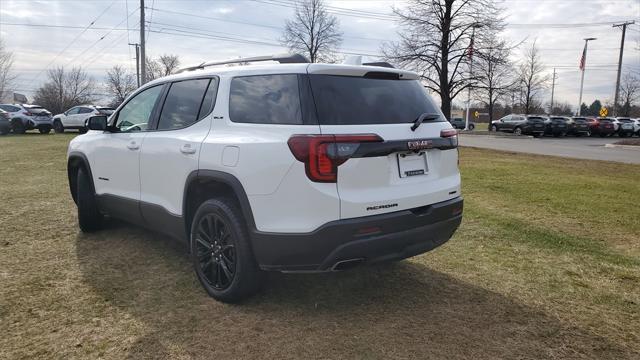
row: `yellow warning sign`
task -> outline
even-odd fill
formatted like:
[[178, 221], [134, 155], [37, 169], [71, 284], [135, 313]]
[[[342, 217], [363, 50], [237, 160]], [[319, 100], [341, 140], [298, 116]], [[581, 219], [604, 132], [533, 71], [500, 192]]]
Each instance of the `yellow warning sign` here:
[[479, 117], [480, 113], [477, 111], [474, 112], [474, 117], [477, 118]]
[[608, 109], [604, 107], [603, 106], [600, 110], [600, 116], [602, 117], [606, 117], [608, 114]]

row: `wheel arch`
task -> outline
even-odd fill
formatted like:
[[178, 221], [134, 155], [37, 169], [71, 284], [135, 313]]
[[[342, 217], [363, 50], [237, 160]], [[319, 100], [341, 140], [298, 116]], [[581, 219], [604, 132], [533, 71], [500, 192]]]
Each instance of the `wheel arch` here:
[[239, 180], [233, 175], [221, 171], [211, 170], [195, 170], [188, 175], [185, 185], [183, 199], [183, 216], [185, 229], [185, 233], [189, 238], [191, 223], [194, 215], [197, 209], [204, 201], [217, 197], [224, 197], [231, 198], [235, 201], [243, 216], [247, 226], [250, 237], [256, 228], [252, 210], [247, 196], [243, 186]]
[[91, 189], [94, 194], [95, 192], [94, 182], [92, 174], [88, 159], [83, 153], [77, 152], [71, 152], [68, 157], [67, 166], [67, 170], [69, 185], [69, 189], [73, 199], [77, 205], [77, 196], [76, 192], [77, 182], [77, 174], [80, 168], [85, 170], [88, 175], [90, 179]]

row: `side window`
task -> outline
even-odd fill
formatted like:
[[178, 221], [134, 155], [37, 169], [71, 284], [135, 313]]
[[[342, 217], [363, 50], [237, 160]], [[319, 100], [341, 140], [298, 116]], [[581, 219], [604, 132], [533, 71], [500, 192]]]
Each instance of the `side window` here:
[[124, 105], [117, 114], [117, 118], [115, 126], [120, 132], [143, 131], [147, 130], [155, 104], [159, 96], [162, 91], [163, 85], [158, 85], [147, 89], [137, 94]]
[[505, 122], [511, 121], [510, 120], [512, 117], [512, 115], [508, 115], [506, 116], [505, 116], [501, 119], [499, 119]]
[[189, 126], [194, 123], [199, 119], [199, 114], [210, 79], [199, 79], [195, 80], [188, 80], [172, 83], [161, 111], [160, 119], [158, 125], [158, 130], [166, 130], [183, 128]]
[[218, 78], [213, 78], [210, 83], [201, 106], [200, 109], [198, 119], [199, 120], [209, 115], [214, 108], [217, 93], [218, 83]]
[[85, 107], [81, 107], [79, 111], [79, 114], [84, 114], [93, 112], [94, 111], [90, 108]]
[[71, 109], [67, 112], [67, 115], [74, 115], [79, 113], [80, 108], [76, 107]]
[[293, 74], [273, 75], [238, 77], [234, 78], [231, 83], [229, 111], [231, 121], [242, 123], [285, 124], [302, 124], [302, 116], [297, 75]]

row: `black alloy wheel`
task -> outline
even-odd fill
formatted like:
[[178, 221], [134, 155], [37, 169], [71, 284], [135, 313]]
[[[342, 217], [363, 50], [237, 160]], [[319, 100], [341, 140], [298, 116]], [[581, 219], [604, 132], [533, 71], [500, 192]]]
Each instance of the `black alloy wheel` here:
[[214, 213], [208, 213], [201, 218], [194, 233], [195, 244], [194, 253], [198, 260], [198, 275], [212, 287], [217, 290], [224, 290], [228, 288], [233, 281], [236, 271], [236, 256], [234, 240], [226, 222], [222, 217]]

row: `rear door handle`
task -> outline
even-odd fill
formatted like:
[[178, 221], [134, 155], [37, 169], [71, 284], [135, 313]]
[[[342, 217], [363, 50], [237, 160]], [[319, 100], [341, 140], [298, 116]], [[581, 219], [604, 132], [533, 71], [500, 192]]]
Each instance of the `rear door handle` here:
[[184, 154], [195, 154], [196, 150], [195, 148], [190, 145], [192, 144], [185, 144], [180, 147], [180, 151]]
[[139, 149], [139, 145], [134, 141], [131, 141], [127, 146], [128, 149], [133, 150], [137, 150]]

